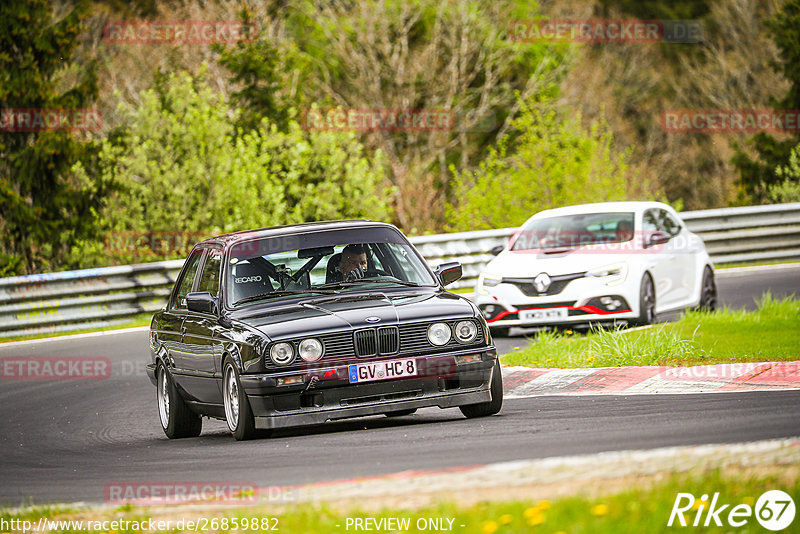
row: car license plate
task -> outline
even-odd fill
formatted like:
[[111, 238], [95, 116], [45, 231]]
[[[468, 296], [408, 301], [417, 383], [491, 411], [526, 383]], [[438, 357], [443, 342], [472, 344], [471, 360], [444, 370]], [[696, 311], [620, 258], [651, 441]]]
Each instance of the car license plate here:
[[519, 311], [519, 317], [521, 321], [534, 322], [540, 323], [565, 319], [568, 317], [568, 310], [565, 308], [555, 308], [551, 309], [531, 310]]
[[349, 379], [350, 383], [355, 383], [399, 378], [417, 375], [416, 359], [383, 361], [349, 365]]

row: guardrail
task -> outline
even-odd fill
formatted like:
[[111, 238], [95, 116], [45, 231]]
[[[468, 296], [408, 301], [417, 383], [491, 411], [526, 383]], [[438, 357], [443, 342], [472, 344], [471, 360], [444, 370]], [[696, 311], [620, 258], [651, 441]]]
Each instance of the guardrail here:
[[[40, 333], [92, 329], [124, 323], [131, 317], [144, 313], [153, 313], [162, 307], [182, 265], [183, 259], [155, 263], [13, 277], [0, 279], [0, 337], [15, 337]], [[717, 263], [733, 264], [746, 262], [800, 259], [800, 203], [708, 210], [680, 213], [689, 229], [702, 237], [713, 260]], [[451, 288], [456, 289], [472, 287], [479, 273], [492, 256], [489, 252], [495, 246], [505, 244], [515, 228], [411, 237], [412, 242], [432, 266], [448, 261], [457, 260], [463, 264], [464, 277]]]

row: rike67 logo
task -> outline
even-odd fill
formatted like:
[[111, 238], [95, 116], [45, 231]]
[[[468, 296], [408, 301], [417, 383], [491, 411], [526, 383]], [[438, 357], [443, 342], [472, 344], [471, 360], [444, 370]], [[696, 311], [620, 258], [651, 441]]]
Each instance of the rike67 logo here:
[[720, 526], [743, 527], [754, 517], [761, 526], [769, 530], [776, 531], [784, 530], [793, 522], [796, 512], [795, 504], [792, 498], [785, 492], [778, 490], [770, 490], [761, 495], [752, 507], [748, 504], [733, 504], [720, 502], [720, 492], [714, 493], [710, 503], [708, 494], [703, 494], [698, 501], [692, 493], [678, 493], [671, 511], [667, 526], [692, 526], [697, 527]]

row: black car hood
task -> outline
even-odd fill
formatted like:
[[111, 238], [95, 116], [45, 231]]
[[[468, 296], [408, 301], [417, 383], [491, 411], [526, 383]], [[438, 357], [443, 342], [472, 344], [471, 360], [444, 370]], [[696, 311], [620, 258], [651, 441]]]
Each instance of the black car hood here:
[[259, 330], [273, 340], [297, 336], [319, 334], [330, 332], [429, 320], [473, 316], [474, 312], [470, 303], [461, 297], [442, 291], [388, 292], [374, 292], [310, 298], [284, 305], [264, 306], [233, 318]]

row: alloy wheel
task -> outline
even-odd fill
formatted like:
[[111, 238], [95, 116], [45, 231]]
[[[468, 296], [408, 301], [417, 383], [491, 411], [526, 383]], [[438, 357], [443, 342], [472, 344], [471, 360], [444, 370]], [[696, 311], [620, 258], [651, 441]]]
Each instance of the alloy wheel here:
[[165, 368], [161, 367], [158, 376], [157, 398], [158, 402], [159, 415], [162, 428], [166, 429], [169, 425], [169, 412], [170, 408], [169, 393], [168, 389], [169, 385]]
[[226, 417], [226, 421], [231, 432], [235, 431], [238, 425], [239, 417], [239, 390], [235, 372], [232, 365], [228, 364], [226, 368], [224, 386], [224, 404]]

